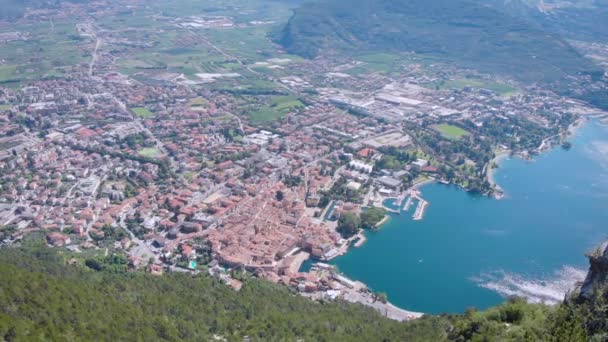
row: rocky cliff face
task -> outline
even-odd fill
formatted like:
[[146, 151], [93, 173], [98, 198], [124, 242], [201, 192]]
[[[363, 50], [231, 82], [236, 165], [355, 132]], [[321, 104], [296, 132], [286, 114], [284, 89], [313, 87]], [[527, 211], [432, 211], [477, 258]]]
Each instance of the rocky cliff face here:
[[608, 286], [608, 240], [599, 247], [588, 255], [590, 266], [587, 276], [580, 288], [580, 295], [581, 299], [591, 299], [594, 295], [596, 289], [602, 288]]

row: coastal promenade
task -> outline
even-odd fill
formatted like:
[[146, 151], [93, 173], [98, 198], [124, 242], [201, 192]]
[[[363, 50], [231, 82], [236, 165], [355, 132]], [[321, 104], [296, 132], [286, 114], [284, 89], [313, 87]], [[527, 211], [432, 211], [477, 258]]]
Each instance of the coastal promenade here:
[[415, 312], [402, 309], [390, 303], [391, 302], [384, 303], [378, 300], [374, 299], [372, 294], [365, 292], [360, 292], [353, 290], [349, 290], [344, 293], [343, 298], [347, 301], [354, 303], [359, 303], [373, 308], [389, 319], [400, 321], [406, 321], [416, 319], [422, 317], [424, 313]]
[[320, 278], [331, 279], [335, 285], [330, 289], [321, 290], [310, 292], [305, 291], [300, 293], [304, 296], [317, 300], [332, 299], [341, 298], [349, 302], [361, 304], [373, 308], [387, 318], [399, 321], [404, 321], [416, 319], [422, 317], [423, 313], [406, 310], [398, 307], [388, 302], [382, 302], [375, 293], [368, 288], [366, 284], [360, 281], [353, 280], [338, 272], [334, 265], [319, 262], [312, 265], [309, 272]]
[[309, 253], [301, 251], [295, 254], [293, 259], [288, 268], [290, 273], [294, 274], [298, 272], [304, 262], [305, 261], [310, 258], [310, 253]]

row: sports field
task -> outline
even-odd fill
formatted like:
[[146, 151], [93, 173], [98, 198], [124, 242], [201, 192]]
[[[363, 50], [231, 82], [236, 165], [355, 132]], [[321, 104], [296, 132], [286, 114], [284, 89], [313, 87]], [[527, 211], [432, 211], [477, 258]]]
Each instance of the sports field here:
[[454, 140], [458, 140], [462, 137], [470, 134], [471, 133], [459, 127], [453, 125], [445, 124], [439, 124], [441, 125], [436, 125], [432, 127], [437, 131], [444, 137], [448, 139]]

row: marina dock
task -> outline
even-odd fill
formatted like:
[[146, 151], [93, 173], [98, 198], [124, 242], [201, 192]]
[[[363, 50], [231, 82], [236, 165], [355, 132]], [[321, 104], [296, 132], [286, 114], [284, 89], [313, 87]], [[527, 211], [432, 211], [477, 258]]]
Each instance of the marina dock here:
[[403, 211], [409, 211], [410, 208], [413, 202], [412, 197], [413, 196], [408, 196], [407, 200], [403, 208]]
[[412, 217], [414, 221], [415, 220], [422, 220], [422, 219], [424, 215], [425, 211], [429, 204], [430, 203], [423, 198], [422, 198], [421, 194], [419, 190], [413, 190], [412, 189], [410, 198], [418, 200], [418, 204], [414, 213]]
[[385, 211], [390, 212], [396, 214], [400, 214], [401, 211], [399, 210], [389, 208], [385, 206], [384, 207]]
[[361, 233], [357, 235], [359, 239], [355, 242], [354, 247], [360, 247], [366, 242], [366, 238], [364, 234], [362, 233]]
[[418, 201], [415, 211], [412, 216], [414, 220], [422, 220], [424, 215], [425, 211], [429, 204], [429, 202], [422, 198], [420, 190], [413, 188], [401, 193], [398, 197], [386, 198], [386, 196], [383, 200], [392, 199], [392, 204], [398, 208], [395, 209], [386, 205], [382, 205], [386, 212], [395, 214], [399, 214], [403, 211], [404, 212], [408, 212], [413, 205], [415, 205], [415, 200]]
[[413, 220], [422, 220], [425, 210], [428, 205], [428, 203], [427, 201], [423, 199], [419, 199], [418, 205], [412, 217], [413, 217]]
[[407, 192], [403, 192], [405, 193], [401, 193], [398, 198], [396, 198], [394, 202], [395, 206], [400, 207], [402, 206], [404, 200], [407, 195]]

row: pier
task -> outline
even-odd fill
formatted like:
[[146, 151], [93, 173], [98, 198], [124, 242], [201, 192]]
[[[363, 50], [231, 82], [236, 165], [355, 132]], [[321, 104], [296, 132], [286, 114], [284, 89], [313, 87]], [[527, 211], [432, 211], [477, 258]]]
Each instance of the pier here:
[[411, 192], [410, 199], [414, 199], [418, 200], [418, 204], [412, 218], [417, 221], [422, 219], [424, 215], [425, 211], [429, 204], [429, 202], [422, 198], [419, 190], [412, 190], [411, 189], [410, 194]]
[[412, 197], [413, 196], [408, 196], [407, 200], [403, 208], [403, 211], [409, 211], [410, 208], [413, 202]]
[[395, 206], [400, 207], [402, 206], [403, 202], [403, 201], [407, 195], [407, 192], [405, 192], [398, 195], [400, 196], [396, 198], [394, 202]]
[[360, 233], [357, 235], [359, 239], [354, 243], [354, 247], [360, 247], [366, 242], [366, 238], [364, 234], [362, 233]]
[[423, 218], [425, 211], [429, 204], [429, 202], [422, 198], [420, 190], [412, 188], [402, 193], [397, 197], [384, 197], [384, 202], [388, 199], [392, 199], [392, 205], [398, 207], [395, 209], [383, 204], [382, 205], [383, 209], [387, 212], [399, 215], [402, 211], [407, 212], [414, 204], [414, 200], [417, 200], [418, 202], [416, 209], [412, 217], [415, 220], [420, 220]]
[[374, 225], [374, 229], [378, 229], [379, 228], [387, 222], [389, 221], [390, 217], [391, 216], [386, 215], [382, 218], [383, 219]]
[[388, 208], [389, 207], [384, 206], [384, 210], [388, 212], [396, 214], [400, 214], [400, 210]]
[[[400, 214], [401, 212], [401, 207], [406, 196], [407, 196], [407, 192], [403, 192], [405, 193], [401, 193], [398, 197], [393, 197], [393, 202], [392, 204], [398, 208], [396, 209], [390, 208], [387, 206], [383, 204], [382, 206], [385, 210], [385, 211], [396, 214]], [[391, 200], [391, 197], [386, 198]]]
[[425, 210], [428, 205], [428, 202], [425, 200], [420, 198], [419, 201], [419, 202], [414, 214], [413, 215], [413, 220], [422, 220]]

